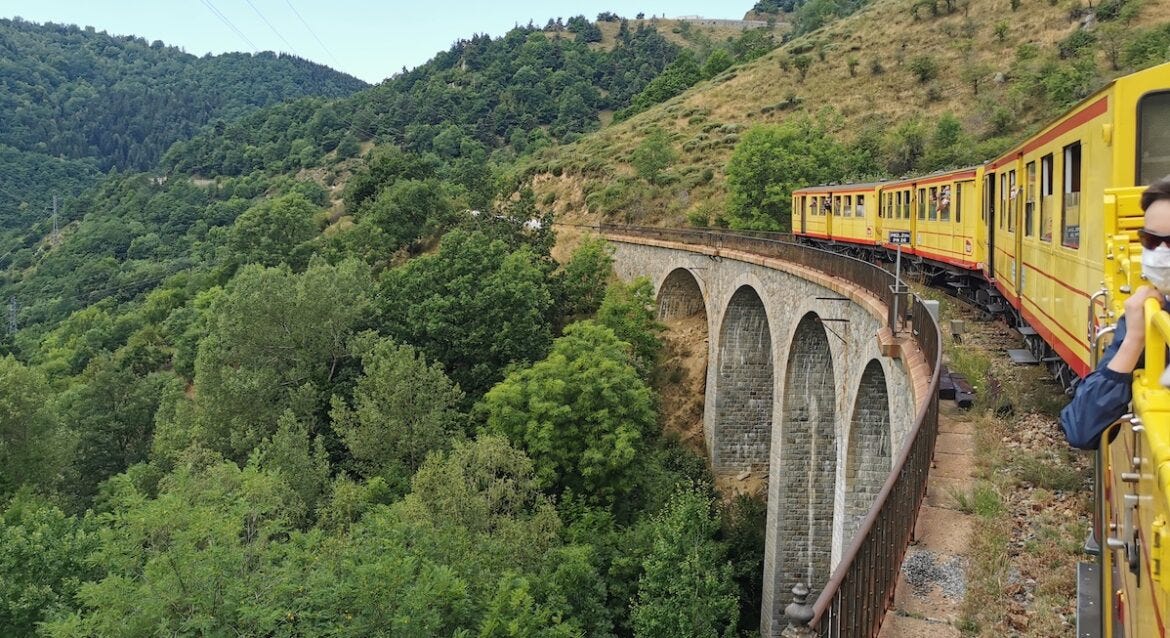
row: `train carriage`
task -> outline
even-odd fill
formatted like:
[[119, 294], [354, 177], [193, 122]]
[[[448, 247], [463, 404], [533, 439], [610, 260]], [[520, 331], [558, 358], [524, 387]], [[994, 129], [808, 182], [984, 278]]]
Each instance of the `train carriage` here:
[[[793, 232], [806, 241], [824, 241], [855, 254], [860, 246], [873, 258], [889, 259], [891, 232], [911, 240], [903, 249], [927, 275], [945, 277], [947, 282], [972, 280], [986, 297], [1004, 300], [984, 307], [1003, 309], [1065, 381], [1067, 371], [1082, 377], [1089, 372], [1128, 295], [1142, 284], [1136, 231], [1143, 225], [1138, 201], [1143, 186], [1170, 173], [1170, 63], [1117, 79], [1014, 148], [982, 166], [883, 183], [812, 187], [793, 192]], [[1145, 359], [1149, 372], [1135, 372], [1133, 413], [1112, 426], [1097, 456], [1095, 539], [1100, 546], [1095, 566], [1098, 579], [1081, 578], [1080, 601], [1091, 601], [1101, 617], [1080, 614], [1077, 636], [1165, 636], [1170, 616], [1170, 389], [1162, 383], [1170, 337], [1170, 316], [1150, 301]], [[863, 196], [863, 214], [855, 215], [859, 194]]]
[[848, 185], [811, 187], [794, 191], [792, 202], [792, 226], [794, 234], [816, 239], [830, 240], [858, 246], [875, 246], [878, 242], [878, 231], [877, 216], [880, 182]]

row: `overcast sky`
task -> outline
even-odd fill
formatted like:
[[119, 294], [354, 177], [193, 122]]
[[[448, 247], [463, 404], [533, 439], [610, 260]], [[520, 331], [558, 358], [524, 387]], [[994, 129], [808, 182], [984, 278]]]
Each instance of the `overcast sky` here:
[[498, 37], [516, 24], [526, 24], [531, 20], [542, 25], [550, 18], [583, 14], [592, 20], [602, 10], [633, 18], [638, 13], [670, 17], [697, 15], [712, 18], [741, 18], [755, 0], [728, 3], [709, 0], [596, 1], [588, 0], [518, 0], [491, 2], [460, 0], [399, 1], [351, 0], [0, 0], [0, 17], [91, 26], [115, 35], [138, 35], [150, 41], [159, 40], [197, 55], [234, 51], [282, 50], [336, 68], [374, 84], [404, 68], [418, 66], [458, 39], [484, 32]]

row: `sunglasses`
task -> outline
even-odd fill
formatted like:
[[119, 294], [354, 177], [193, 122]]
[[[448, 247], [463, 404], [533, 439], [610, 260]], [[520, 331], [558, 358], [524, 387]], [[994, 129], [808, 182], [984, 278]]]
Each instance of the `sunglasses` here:
[[1164, 244], [1170, 246], [1170, 235], [1160, 235], [1152, 233], [1144, 229], [1139, 229], [1138, 234], [1139, 240], [1144, 249], [1153, 250]]

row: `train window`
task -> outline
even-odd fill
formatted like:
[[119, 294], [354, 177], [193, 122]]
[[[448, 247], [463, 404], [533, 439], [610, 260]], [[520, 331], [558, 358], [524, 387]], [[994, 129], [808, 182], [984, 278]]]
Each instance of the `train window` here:
[[1015, 216], [1018, 211], [1018, 188], [1016, 180], [1016, 171], [1012, 170], [1007, 173], [1008, 181], [1008, 190], [1005, 194], [1006, 199], [1004, 209], [1004, 213], [1007, 219], [1007, 228], [1008, 232], [1015, 232]]
[[1000, 174], [1000, 204], [999, 208], [1001, 212], [999, 218], [999, 226], [1001, 230], [1005, 228], [1005, 219], [1009, 210], [1007, 197], [1008, 195], [1007, 174], [1005, 173]]
[[1138, 172], [1138, 185], [1147, 185], [1160, 178], [1170, 174], [1170, 90], [1144, 96], [1139, 103]]
[[1035, 162], [1031, 162], [1026, 165], [1025, 197], [1024, 214], [1024, 232], [1025, 236], [1029, 237], [1033, 236], [1033, 232], [1034, 222], [1033, 218], [1036, 204], [1036, 166]]
[[854, 212], [853, 207], [853, 195], [847, 195], [844, 199], [844, 209], [843, 216], [848, 217], [853, 216]]
[[982, 221], [987, 222], [990, 216], [990, 223], [994, 224], [996, 194], [995, 189], [996, 183], [994, 174], [985, 176], [985, 184], [984, 203]]
[[1080, 142], [1076, 142], [1064, 148], [1064, 181], [1062, 204], [1062, 245], [1072, 248], [1079, 248], [1081, 187], [1082, 175], [1082, 151]]
[[954, 196], [954, 200], [955, 222], [958, 224], [962, 222], [963, 189], [969, 184], [965, 181], [964, 183], [956, 184]]
[[1053, 155], [1049, 154], [1042, 157], [1040, 161], [1040, 197], [1039, 201], [1040, 215], [1040, 240], [1045, 241], [1051, 241], [1051, 227], [1053, 184]]
[[925, 220], [926, 216], [926, 203], [925, 188], [920, 188], [918, 191], [918, 220]]
[[929, 190], [928, 215], [929, 220], [934, 221], [938, 218], [938, 187], [931, 187]]
[[864, 217], [865, 215], [864, 205], [865, 195], [858, 195], [856, 199], [856, 203], [855, 214], [858, 217]]
[[833, 214], [836, 216], [842, 216], [842, 196], [833, 196]]
[[942, 221], [950, 221], [951, 207], [951, 185], [944, 185], [940, 190], [938, 203], [939, 213], [939, 219]]

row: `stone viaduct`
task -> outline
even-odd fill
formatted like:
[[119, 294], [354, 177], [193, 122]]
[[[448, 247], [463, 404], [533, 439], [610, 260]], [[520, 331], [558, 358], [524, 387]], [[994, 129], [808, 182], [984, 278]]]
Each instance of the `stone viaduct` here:
[[908, 435], [930, 379], [912, 348], [899, 349], [886, 325], [887, 307], [858, 286], [791, 263], [728, 250], [610, 233], [605, 236], [614, 248], [615, 267], [620, 278], [648, 277], [655, 286], [660, 320], [705, 315], [708, 329], [707, 368], [704, 410], [704, 432], [709, 460], [715, 473], [767, 472], [767, 527], [761, 635], [777, 637], [784, 627], [783, 612], [796, 582], [808, 583], [814, 599], [828, 580], [891, 471], [893, 461]]

